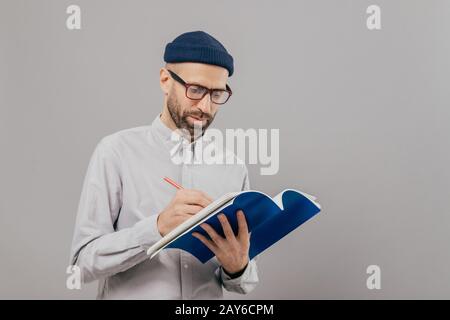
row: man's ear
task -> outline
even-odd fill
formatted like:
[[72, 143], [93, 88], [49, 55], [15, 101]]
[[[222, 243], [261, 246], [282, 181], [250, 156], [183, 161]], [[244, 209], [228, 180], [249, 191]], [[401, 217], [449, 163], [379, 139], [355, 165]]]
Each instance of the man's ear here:
[[168, 69], [162, 68], [160, 70], [160, 85], [161, 89], [165, 95], [169, 95], [168, 94], [170, 90], [171, 83], [170, 79], [170, 75], [167, 70]]

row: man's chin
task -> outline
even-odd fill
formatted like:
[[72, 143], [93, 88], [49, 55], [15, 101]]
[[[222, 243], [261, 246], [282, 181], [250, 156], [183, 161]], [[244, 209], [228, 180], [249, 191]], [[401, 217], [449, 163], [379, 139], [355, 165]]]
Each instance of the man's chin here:
[[204, 127], [207, 123], [207, 119], [203, 119], [203, 120], [195, 118], [191, 116], [189, 116], [186, 118], [190, 126], [193, 128], [196, 126], [200, 127], [198, 128]]

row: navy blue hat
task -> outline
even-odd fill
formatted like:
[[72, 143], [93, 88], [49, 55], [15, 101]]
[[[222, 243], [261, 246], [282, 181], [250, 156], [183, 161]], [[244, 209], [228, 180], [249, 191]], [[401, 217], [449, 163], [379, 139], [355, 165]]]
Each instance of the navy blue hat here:
[[213, 37], [205, 32], [202, 31], [186, 32], [182, 34], [166, 45], [164, 56], [164, 61], [168, 63], [187, 62], [196, 62], [220, 66], [227, 69], [230, 77], [233, 73], [234, 69], [233, 62], [233, 58], [221, 43]]

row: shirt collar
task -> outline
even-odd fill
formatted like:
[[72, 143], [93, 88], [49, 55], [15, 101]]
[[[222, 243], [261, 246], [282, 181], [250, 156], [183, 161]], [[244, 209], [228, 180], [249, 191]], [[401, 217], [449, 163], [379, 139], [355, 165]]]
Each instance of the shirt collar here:
[[153, 121], [151, 125], [151, 130], [155, 137], [163, 143], [167, 148], [173, 152], [175, 147], [178, 146], [178, 152], [183, 152], [183, 149], [191, 148], [191, 149], [195, 154], [196, 143], [202, 140], [201, 146], [203, 148], [209, 143], [203, 139], [203, 135], [192, 142], [191, 142], [185, 137], [181, 134], [175, 130], [173, 130], [163, 123], [161, 119], [161, 114], [158, 114]]
[[[158, 138], [160, 138], [163, 143], [167, 143], [172, 142], [172, 135], [177, 133], [173, 130], [168, 127], [162, 122], [161, 118], [161, 114], [158, 114], [153, 121], [151, 126], [152, 132], [156, 134]], [[175, 145], [176, 141], [173, 141], [174, 143]]]

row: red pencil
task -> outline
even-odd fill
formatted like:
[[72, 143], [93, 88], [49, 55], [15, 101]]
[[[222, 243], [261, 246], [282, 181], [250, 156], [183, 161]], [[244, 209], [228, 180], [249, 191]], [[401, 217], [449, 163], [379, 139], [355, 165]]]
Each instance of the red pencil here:
[[169, 178], [168, 177], [164, 177], [163, 180], [164, 180], [172, 185], [178, 189], [183, 189], [183, 187], [175, 182]]

